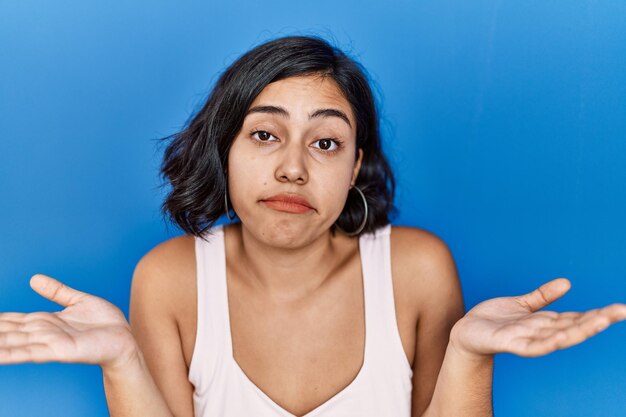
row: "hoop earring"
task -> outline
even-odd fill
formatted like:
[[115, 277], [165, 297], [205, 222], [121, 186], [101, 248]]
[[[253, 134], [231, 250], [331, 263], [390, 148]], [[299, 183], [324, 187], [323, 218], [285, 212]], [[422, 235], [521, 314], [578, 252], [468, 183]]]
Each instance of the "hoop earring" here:
[[356, 189], [360, 195], [363, 201], [365, 210], [364, 217], [359, 227], [356, 231], [352, 232], [349, 233], [343, 230], [339, 225], [335, 223], [335, 225], [340, 231], [349, 236], [355, 236], [359, 234], [364, 228], [367, 222], [368, 218], [368, 205], [365, 197], [363, 193], [357, 186], [353, 186], [352, 188]]
[[225, 208], [226, 214], [229, 220], [231, 221], [235, 219], [235, 216], [231, 217], [229, 212], [228, 203], [228, 186], [226, 183], [225, 196]]

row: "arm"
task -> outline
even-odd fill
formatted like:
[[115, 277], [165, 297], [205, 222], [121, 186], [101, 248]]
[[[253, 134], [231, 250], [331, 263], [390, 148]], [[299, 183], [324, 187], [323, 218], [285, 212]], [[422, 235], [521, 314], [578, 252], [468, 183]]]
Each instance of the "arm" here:
[[[395, 227], [393, 252], [398, 258], [397, 264], [404, 269], [397, 269], [398, 276], [407, 276], [409, 283], [406, 290], [399, 295], [408, 297], [407, 303], [418, 306], [415, 349], [413, 365], [413, 380], [412, 413], [413, 417], [442, 415], [449, 416], [475, 416], [467, 413], [472, 403], [483, 404], [486, 400], [481, 400], [478, 392], [484, 393], [489, 403], [491, 392], [491, 374], [476, 372], [473, 366], [469, 366], [451, 350], [449, 342], [452, 327], [464, 316], [464, 305], [461, 287], [453, 257], [445, 242], [433, 234], [424, 230], [405, 227]], [[450, 405], [451, 411], [446, 414], [433, 414], [437, 404]], [[483, 417], [488, 415], [482, 409], [478, 415]], [[470, 384], [473, 389], [466, 389]]]
[[418, 299], [421, 304], [417, 326], [417, 336], [415, 352], [413, 386], [414, 386], [412, 411], [415, 417], [461, 416], [466, 417], [487, 417], [492, 415], [492, 394], [493, 356], [490, 361], [470, 360], [455, 350], [451, 340], [454, 335], [453, 327], [463, 316], [465, 312], [461, 285], [453, 256], [447, 245], [439, 237], [427, 232], [422, 238], [420, 243], [415, 245], [417, 255], [411, 257], [418, 262], [413, 266], [414, 274], [422, 280], [417, 286], [422, 294]]
[[195, 265], [192, 242], [188, 237], [177, 237], [159, 245], [146, 254], [138, 263], [133, 274], [130, 305], [130, 322], [135, 342], [132, 358], [126, 365], [110, 369], [103, 369], [104, 386], [111, 417], [153, 416], [157, 417], [186, 416], [193, 417], [193, 405], [192, 400], [193, 388], [187, 378], [187, 367], [183, 355], [178, 327], [175, 318], [175, 312], [189, 302], [184, 299], [180, 289], [189, 284], [188, 278], [194, 278], [195, 270], [189, 270], [189, 265]]
[[62, 311], [51, 313], [47, 312], [23, 313], [0, 313], [0, 363], [49, 362], [82, 363], [100, 365], [103, 371], [107, 398], [113, 417], [151, 416], [166, 417], [172, 416], [142, 361], [142, 357], [124, 314], [115, 306], [104, 299], [73, 289], [50, 277], [38, 273], [30, 281], [31, 287], [42, 296], [65, 307]]
[[[178, 417], [190, 417], [194, 416], [193, 403], [193, 386], [188, 379], [188, 370], [183, 351], [183, 345], [177, 318], [184, 309], [195, 310], [195, 261], [194, 240], [188, 236], [180, 236], [162, 243], [151, 250], [138, 262], [133, 275], [129, 313], [131, 326], [140, 354], [133, 367], [134, 370], [127, 375], [129, 383], [142, 380], [148, 375], [152, 376], [155, 389], [159, 391], [172, 414]], [[117, 392], [122, 392], [124, 385], [112, 392], [114, 400]], [[154, 415], [144, 411], [143, 416]], [[111, 373], [112, 383], [116, 375]]]
[[104, 387], [109, 411], [111, 417], [128, 417], [135, 416], [174, 417], [157, 387], [146, 365], [141, 353], [137, 347], [135, 358], [124, 366], [113, 369], [103, 368]]
[[432, 399], [422, 417], [460, 416], [469, 417], [487, 417], [493, 415], [492, 396], [493, 366], [493, 356], [476, 359], [466, 357], [455, 350], [453, 344], [448, 344], [441, 370], [438, 377]]
[[430, 417], [444, 417], [461, 415], [473, 417], [492, 416], [491, 391], [494, 354], [504, 352], [530, 357], [541, 356], [580, 343], [607, 328], [610, 324], [626, 319], [626, 305], [619, 303], [581, 313], [575, 312], [559, 313], [539, 310], [563, 296], [570, 288], [570, 280], [559, 278], [542, 285], [530, 293], [514, 297], [501, 297], [485, 301], [474, 307], [460, 320], [453, 327], [444, 362], [431, 403], [423, 416]]

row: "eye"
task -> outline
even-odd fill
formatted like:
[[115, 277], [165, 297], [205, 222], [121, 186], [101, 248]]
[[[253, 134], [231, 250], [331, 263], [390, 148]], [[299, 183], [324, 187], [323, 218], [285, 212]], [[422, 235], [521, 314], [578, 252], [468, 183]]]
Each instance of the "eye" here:
[[257, 130], [257, 131], [250, 132], [250, 135], [254, 138], [259, 142], [270, 142], [269, 138], [274, 136], [270, 133], [266, 131], [261, 130]]
[[326, 152], [327, 153], [334, 153], [340, 150], [342, 147], [343, 142], [337, 139], [333, 138], [325, 138], [323, 139], [318, 140], [314, 143], [319, 143], [319, 145], [318, 149], [320, 149]]

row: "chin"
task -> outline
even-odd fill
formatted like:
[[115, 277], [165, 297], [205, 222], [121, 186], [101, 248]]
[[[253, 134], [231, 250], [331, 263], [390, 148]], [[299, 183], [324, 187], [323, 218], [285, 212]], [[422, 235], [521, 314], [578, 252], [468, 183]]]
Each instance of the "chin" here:
[[250, 232], [254, 234], [257, 239], [270, 246], [288, 249], [295, 249], [307, 245], [315, 237], [310, 235], [313, 233], [315, 225], [305, 219], [292, 219], [286, 218], [284, 219], [264, 219], [257, 222], [261, 226], [252, 231], [249, 227]]

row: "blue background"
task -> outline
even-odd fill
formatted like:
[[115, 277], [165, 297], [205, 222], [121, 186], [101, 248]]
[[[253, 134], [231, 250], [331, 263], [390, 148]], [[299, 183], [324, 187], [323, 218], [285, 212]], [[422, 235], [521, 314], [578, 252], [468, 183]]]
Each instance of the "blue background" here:
[[[384, 144], [399, 180], [397, 203], [401, 214], [393, 223], [426, 228], [445, 240], [454, 254], [461, 277], [467, 310], [486, 298], [522, 294], [555, 277], [567, 276], [574, 285], [568, 294], [547, 308], [555, 311], [584, 310], [626, 300], [626, 190], [626, 1], [489, 1], [483, 0], [262, 2], [104, 2], [3, 0], [0, 4], [0, 236], [0, 311], [56, 311], [59, 307], [34, 293], [27, 282], [38, 271], [114, 302], [127, 313], [132, 269], [140, 257], [156, 244], [181, 232], [163, 222], [158, 211], [163, 195], [157, 175], [161, 152], [155, 139], [176, 132], [203, 101], [220, 72], [249, 48], [280, 35], [319, 33], [361, 61], [369, 71], [382, 105]], [[580, 345], [535, 359], [506, 354], [496, 356], [494, 403], [496, 416], [626, 416], [626, 324], [620, 323]], [[0, 366], [0, 416], [108, 416], [99, 366], [53, 363]]]

